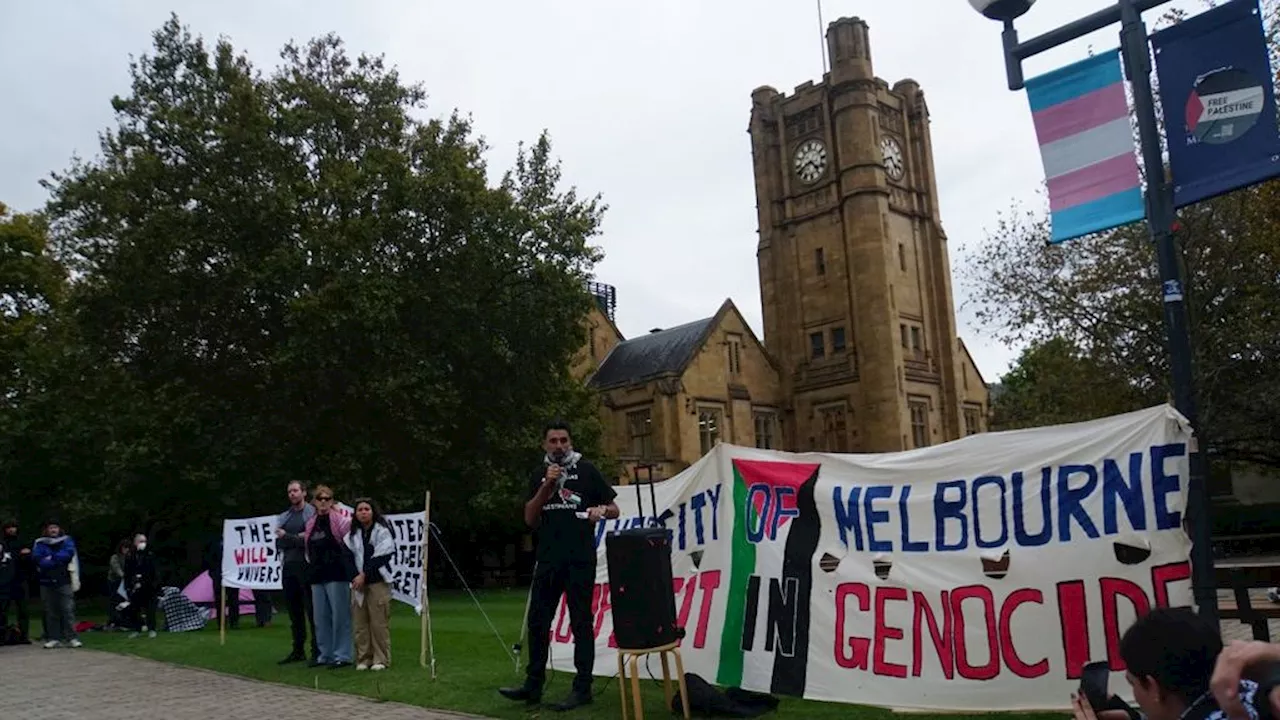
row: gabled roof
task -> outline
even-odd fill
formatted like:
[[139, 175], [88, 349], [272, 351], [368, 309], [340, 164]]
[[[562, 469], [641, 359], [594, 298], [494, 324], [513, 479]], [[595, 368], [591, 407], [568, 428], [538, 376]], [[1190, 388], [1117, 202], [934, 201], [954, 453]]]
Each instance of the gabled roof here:
[[727, 314], [733, 312], [739, 319], [748, 334], [774, 370], [778, 368], [775, 360], [759, 340], [731, 300], [727, 298], [716, 313], [711, 317], [623, 341], [615, 346], [588, 382], [591, 387], [601, 389], [640, 384], [664, 376], [681, 376], [705, 345], [714, 330], [722, 324]]
[[623, 341], [615, 346], [589, 381], [589, 385], [596, 388], [605, 388], [642, 383], [655, 378], [672, 374], [679, 375], [684, 371], [705, 343], [707, 336], [717, 323], [719, 316], [715, 316]]
[[974, 369], [982, 385], [989, 387], [980, 369], [974, 359], [963, 339], [958, 337], [957, 339], [962, 350], [969, 363]]

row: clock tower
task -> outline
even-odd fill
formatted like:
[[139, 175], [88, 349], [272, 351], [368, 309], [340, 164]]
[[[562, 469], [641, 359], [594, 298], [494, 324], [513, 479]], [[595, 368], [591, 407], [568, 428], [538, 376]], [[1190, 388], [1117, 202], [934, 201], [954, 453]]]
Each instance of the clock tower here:
[[957, 336], [947, 242], [939, 217], [927, 105], [918, 84], [908, 79], [891, 86], [873, 74], [868, 25], [858, 18], [834, 21], [826, 32], [832, 68], [819, 85], [808, 81], [786, 96], [767, 86], [753, 91], [750, 127], [759, 222], [758, 264], [763, 308], [765, 345], [779, 364], [784, 399], [782, 431], [788, 449], [839, 452], [884, 452], [935, 444], [985, 429], [986, 387]]

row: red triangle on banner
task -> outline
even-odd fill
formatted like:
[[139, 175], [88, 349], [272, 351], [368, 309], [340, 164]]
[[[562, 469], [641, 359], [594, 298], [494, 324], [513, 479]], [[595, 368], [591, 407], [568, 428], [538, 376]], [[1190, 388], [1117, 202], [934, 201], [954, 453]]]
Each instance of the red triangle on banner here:
[[1204, 109], [1203, 104], [1197, 92], [1193, 91], [1187, 103], [1185, 116], [1187, 131], [1194, 133], [1203, 114]]

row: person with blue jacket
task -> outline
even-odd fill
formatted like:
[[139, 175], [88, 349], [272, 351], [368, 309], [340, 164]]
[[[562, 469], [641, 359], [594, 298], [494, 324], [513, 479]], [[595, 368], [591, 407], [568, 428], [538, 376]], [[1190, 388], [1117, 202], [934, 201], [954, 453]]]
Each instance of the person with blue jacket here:
[[76, 547], [72, 537], [63, 533], [57, 521], [46, 522], [43, 536], [36, 540], [32, 553], [37, 572], [46, 621], [44, 648], [50, 649], [58, 647], [65, 643], [74, 648], [82, 647], [75, 629], [75, 600], [72, 579], [72, 563], [76, 561]]

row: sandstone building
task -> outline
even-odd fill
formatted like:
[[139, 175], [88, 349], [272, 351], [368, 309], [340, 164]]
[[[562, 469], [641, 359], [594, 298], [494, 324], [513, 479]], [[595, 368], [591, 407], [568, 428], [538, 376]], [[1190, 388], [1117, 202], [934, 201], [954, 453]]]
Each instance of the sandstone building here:
[[753, 91], [750, 126], [759, 222], [757, 253], [764, 323], [762, 343], [728, 299], [712, 317], [625, 341], [612, 322], [613, 295], [587, 318], [591, 342], [578, 367], [600, 393], [612, 451], [624, 461], [624, 476], [635, 476], [636, 466], [651, 465], [654, 478], [667, 478], [695, 461], [718, 442], [797, 451], [882, 452], [927, 446], [986, 430], [987, 387], [956, 331], [947, 240], [940, 221], [927, 106], [918, 83], [905, 79], [892, 86], [873, 75], [868, 26], [856, 17], [833, 22], [826, 33], [832, 67], [819, 84], [807, 82], [786, 96], [767, 86]]

